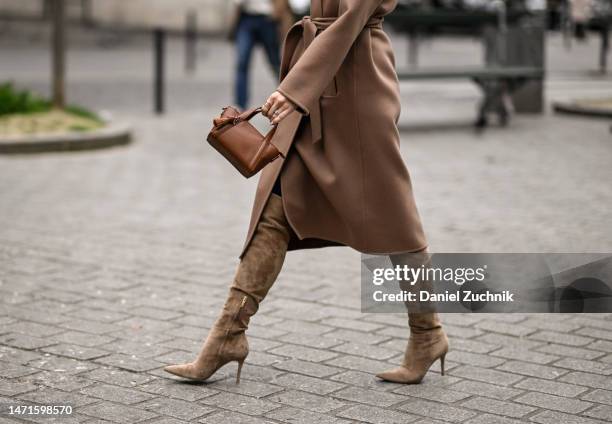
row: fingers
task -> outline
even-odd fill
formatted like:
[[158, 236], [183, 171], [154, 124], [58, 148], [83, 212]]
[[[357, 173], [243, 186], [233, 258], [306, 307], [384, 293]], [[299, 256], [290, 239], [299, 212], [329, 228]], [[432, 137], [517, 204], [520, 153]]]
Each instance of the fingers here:
[[272, 119], [272, 115], [278, 106], [276, 106], [277, 102], [280, 100], [279, 97], [280, 93], [276, 92], [274, 92], [266, 101], [262, 107], [262, 114], [270, 119]]
[[283, 94], [276, 92], [270, 96], [266, 102], [262, 107], [262, 114], [270, 120], [272, 124], [277, 124], [280, 122], [296, 108]]
[[290, 105], [286, 105], [284, 108], [279, 111], [277, 111], [277, 115], [273, 118], [272, 123], [273, 124], [275, 125], [279, 123], [295, 109]]

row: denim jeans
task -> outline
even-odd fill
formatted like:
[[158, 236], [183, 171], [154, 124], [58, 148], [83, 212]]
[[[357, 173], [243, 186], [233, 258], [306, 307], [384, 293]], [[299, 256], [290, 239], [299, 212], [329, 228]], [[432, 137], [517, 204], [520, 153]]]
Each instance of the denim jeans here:
[[277, 77], [278, 77], [280, 66], [280, 47], [277, 23], [269, 17], [264, 15], [254, 15], [242, 13], [238, 25], [236, 36], [237, 60], [237, 69], [235, 85], [235, 102], [241, 109], [247, 109], [249, 102], [249, 77], [250, 65], [253, 48], [258, 44], [263, 47], [268, 61]]

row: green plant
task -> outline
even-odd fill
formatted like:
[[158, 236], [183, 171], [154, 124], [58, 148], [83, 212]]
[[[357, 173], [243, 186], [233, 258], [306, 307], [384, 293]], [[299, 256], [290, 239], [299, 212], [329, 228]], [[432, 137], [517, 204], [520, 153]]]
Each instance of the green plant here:
[[65, 110], [70, 113], [77, 116], [90, 119], [95, 121], [99, 123], [103, 123], [102, 119], [99, 117], [94, 113], [86, 109], [79, 106], [71, 105], [65, 107]]
[[25, 90], [20, 91], [15, 89], [11, 82], [0, 84], [0, 116], [19, 113], [34, 113], [47, 111], [51, 109], [51, 102], [33, 94]]

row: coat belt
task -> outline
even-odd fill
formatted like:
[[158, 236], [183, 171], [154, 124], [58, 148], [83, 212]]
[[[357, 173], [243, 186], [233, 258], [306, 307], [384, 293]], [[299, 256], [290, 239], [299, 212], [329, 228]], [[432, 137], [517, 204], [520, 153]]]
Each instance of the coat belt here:
[[[295, 47], [300, 38], [304, 40], [304, 51], [313, 42], [318, 32], [324, 30], [333, 24], [338, 19], [335, 17], [315, 17], [305, 16], [292, 26], [286, 37], [285, 46], [292, 45]], [[310, 108], [310, 118], [313, 144], [319, 142], [322, 138], [322, 126], [320, 100], [319, 98]], [[382, 28], [383, 17], [372, 17], [367, 23], [364, 28]], [[284, 57], [280, 72], [281, 78], [285, 77], [289, 71], [289, 67], [290, 57]]]

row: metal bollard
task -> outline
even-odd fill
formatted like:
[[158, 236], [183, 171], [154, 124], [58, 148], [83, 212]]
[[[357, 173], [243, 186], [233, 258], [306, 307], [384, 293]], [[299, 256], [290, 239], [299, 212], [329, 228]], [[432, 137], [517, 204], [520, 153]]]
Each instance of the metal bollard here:
[[186, 16], [185, 41], [185, 73], [192, 73], [196, 70], [197, 64], [197, 12], [193, 10], [189, 10]]
[[153, 31], [154, 67], [154, 111], [158, 114], [163, 114], [165, 110], [165, 45], [166, 31], [160, 28], [158, 28]]

